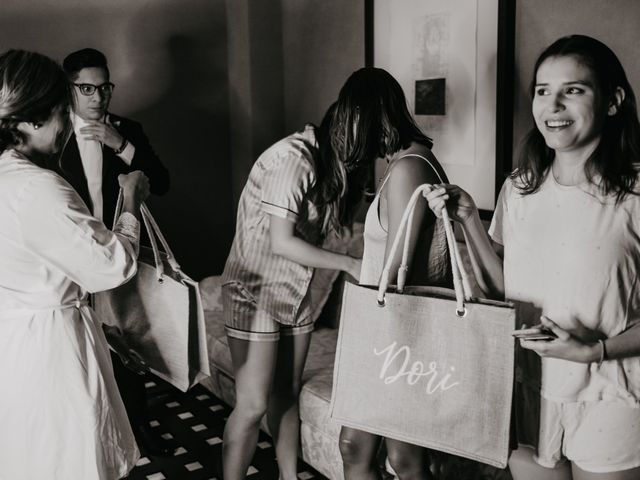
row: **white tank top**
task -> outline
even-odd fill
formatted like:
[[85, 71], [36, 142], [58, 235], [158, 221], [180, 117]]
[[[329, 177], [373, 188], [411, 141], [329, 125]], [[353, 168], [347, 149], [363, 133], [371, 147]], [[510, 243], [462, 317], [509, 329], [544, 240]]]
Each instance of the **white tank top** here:
[[[379, 189], [367, 212], [364, 228], [364, 243], [363, 260], [360, 277], [360, 285], [378, 285], [384, 265], [386, 245], [388, 233], [381, 224], [379, 216], [379, 207], [380, 195], [390, 175], [392, 168], [385, 176]], [[428, 285], [444, 285], [448, 286], [451, 282], [451, 270], [444, 226], [442, 219], [437, 219], [434, 226], [424, 226], [424, 230], [433, 229], [433, 237], [430, 245], [429, 252], [415, 252], [412, 270], [419, 268], [427, 268]], [[401, 158], [412, 156], [422, 158], [434, 171], [442, 184], [446, 182], [431, 162], [425, 157], [415, 154], [408, 154]]]

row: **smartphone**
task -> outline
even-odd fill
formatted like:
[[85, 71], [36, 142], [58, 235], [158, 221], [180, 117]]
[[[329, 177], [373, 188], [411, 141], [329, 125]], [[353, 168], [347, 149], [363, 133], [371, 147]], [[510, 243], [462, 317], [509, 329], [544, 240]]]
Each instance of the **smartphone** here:
[[531, 328], [515, 330], [510, 333], [515, 337], [520, 339], [529, 340], [539, 340], [548, 341], [557, 338], [556, 334], [551, 330], [541, 326]]

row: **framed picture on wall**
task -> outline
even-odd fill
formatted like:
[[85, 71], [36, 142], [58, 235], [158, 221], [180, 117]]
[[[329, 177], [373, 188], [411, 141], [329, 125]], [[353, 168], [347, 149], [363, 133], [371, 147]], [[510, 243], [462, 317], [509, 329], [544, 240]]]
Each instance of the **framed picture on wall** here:
[[434, 140], [433, 152], [446, 170], [450, 180], [468, 190], [485, 216], [490, 215], [502, 183], [511, 166], [512, 138], [513, 58], [514, 2], [507, 0], [365, 0], [365, 35], [366, 65], [383, 68], [393, 75], [403, 87], [411, 112], [420, 128]]

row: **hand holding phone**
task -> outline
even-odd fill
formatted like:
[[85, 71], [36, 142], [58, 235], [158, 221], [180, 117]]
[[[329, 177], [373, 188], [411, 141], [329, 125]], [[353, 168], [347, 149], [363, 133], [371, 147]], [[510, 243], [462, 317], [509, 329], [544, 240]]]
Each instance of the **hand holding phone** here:
[[531, 340], [538, 341], [536, 340], [549, 341], [557, 338], [557, 335], [551, 330], [541, 325], [538, 325], [530, 328], [515, 330], [510, 334], [519, 339], [527, 340]]

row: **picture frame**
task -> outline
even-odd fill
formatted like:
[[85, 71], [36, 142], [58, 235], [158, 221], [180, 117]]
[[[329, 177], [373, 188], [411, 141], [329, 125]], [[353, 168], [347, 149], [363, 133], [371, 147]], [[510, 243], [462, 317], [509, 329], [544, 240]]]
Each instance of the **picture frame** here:
[[[485, 219], [490, 219], [501, 186], [512, 169], [513, 69], [515, 30], [515, 3], [511, 0], [365, 0], [365, 65], [383, 68], [396, 78], [404, 90], [410, 111], [425, 134], [434, 140], [433, 152], [443, 166], [451, 182], [459, 185], [471, 194]], [[372, 178], [372, 190], [386, 165], [376, 165]]]

